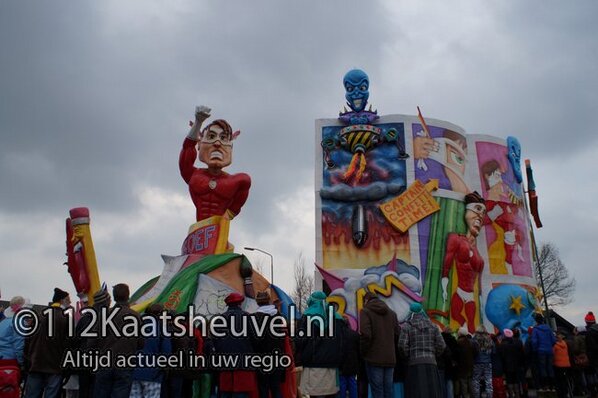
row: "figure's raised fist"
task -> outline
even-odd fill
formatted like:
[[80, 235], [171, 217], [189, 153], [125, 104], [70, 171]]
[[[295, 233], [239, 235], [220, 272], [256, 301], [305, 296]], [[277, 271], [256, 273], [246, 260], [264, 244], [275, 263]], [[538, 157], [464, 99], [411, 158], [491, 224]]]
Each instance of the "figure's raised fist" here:
[[195, 115], [196, 121], [201, 122], [205, 121], [206, 119], [210, 117], [211, 108], [201, 105], [200, 106], [196, 106], [195, 111]]

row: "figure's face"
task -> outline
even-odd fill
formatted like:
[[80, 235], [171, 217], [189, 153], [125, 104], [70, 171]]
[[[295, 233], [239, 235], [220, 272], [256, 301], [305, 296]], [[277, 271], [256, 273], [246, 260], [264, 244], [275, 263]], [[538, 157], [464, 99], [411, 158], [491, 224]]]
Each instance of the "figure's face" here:
[[468, 230], [468, 233], [474, 237], [478, 236], [480, 231], [483, 224], [484, 217], [486, 213], [486, 206], [482, 203], [471, 203], [466, 206], [465, 219]]
[[360, 70], [352, 70], [345, 75], [343, 82], [346, 92], [345, 97], [349, 106], [350, 106], [353, 111], [358, 112], [362, 111], [365, 109], [369, 96], [369, 80], [367, 74]]
[[452, 140], [446, 140], [445, 143], [446, 147], [445, 172], [450, 182], [453, 191], [467, 193], [469, 190], [465, 181], [466, 159], [465, 149]]
[[495, 188], [496, 187], [500, 184], [502, 184], [502, 174], [499, 168], [496, 169], [490, 173], [485, 175], [485, 177], [488, 183], [489, 189]]
[[204, 163], [210, 168], [217, 169], [221, 169], [231, 164], [232, 160], [232, 143], [231, 138], [223, 129], [216, 125], [212, 125], [204, 134], [199, 144], [199, 160]]

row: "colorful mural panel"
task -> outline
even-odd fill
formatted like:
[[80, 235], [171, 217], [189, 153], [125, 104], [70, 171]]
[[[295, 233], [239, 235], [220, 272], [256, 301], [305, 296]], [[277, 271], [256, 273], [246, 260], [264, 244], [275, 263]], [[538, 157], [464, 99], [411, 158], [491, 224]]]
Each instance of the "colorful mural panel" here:
[[[421, 300], [433, 321], [442, 326], [465, 327], [472, 333], [481, 323], [491, 329], [510, 325], [525, 326], [536, 309], [537, 290], [532, 270], [530, 219], [525, 201], [520, 162], [521, 147], [517, 139], [467, 134], [464, 129], [449, 122], [423, 117], [418, 107], [418, 115], [380, 115], [366, 106], [370, 95], [370, 83], [366, 73], [351, 71], [343, 79], [349, 111], [345, 108], [336, 119], [319, 119], [316, 123], [316, 141], [321, 143], [316, 150], [316, 260], [324, 287], [331, 291], [330, 301], [338, 305], [339, 310], [354, 318], [360, 307], [360, 299], [366, 291], [377, 292], [402, 319], [408, 315], [408, 303]], [[513, 302], [510, 293], [520, 298]], [[355, 84], [346, 82], [356, 76]]]

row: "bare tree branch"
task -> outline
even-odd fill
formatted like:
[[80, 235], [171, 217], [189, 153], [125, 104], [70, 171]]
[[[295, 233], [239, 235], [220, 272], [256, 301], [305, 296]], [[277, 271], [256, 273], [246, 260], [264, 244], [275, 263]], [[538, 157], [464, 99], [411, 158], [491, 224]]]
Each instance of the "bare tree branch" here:
[[294, 289], [291, 295], [299, 311], [303, 312], [307, 305], [307, 301], [313, 289], [314, 281], [313, 275], [310, 275], [305, 266], [305, 260], [301, 252], [294, 263], [294, 280], [295, 284]]
[[553, 243], [543, 243], [540, 247], [538, 255], [538, 262], [534, 265], [536, 276], [539, 278], [541, 267], [544, 284], [544, 293], [550, 306], [560, 306], [568, 304], [572, 302], [576, 286], [576, 282], [575, 278], [570, 277], [566, 266], [560, 258], [558, 249]]

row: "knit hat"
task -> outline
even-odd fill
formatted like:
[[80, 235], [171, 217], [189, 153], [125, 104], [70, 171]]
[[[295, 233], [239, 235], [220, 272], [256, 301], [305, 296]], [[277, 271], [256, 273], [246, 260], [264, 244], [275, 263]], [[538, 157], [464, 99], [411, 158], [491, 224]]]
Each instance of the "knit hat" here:
[[423, 312], [423, 307], [420, 303], [416, 302], [412, 302], [410, 305], [410, 311], [413, 313], [419, 313]]
[[255, 299], [257, 304], [261, 306], [263, 305], [267, 305], [271, 304], [271, 302], [270, 295], [265, 291], [261, 291], [263, 292], [258, 292]]
[[510, 329], [504, 329], [503, 331], [503, 335], [507, 338], [512, 338], [513, 336], [513, 331]]
[[593, 312], [589, 311], [585, 317], [585, 321], [587, 324], [591, 324], [596, 323], [596, 319], [593, 313]]
[[244, 296], [236, 292], [233, 292], [228, 295], [225, 299], [225, 303], [229, 306], [234, 305], [238, 305], [244, 301]]
[[52, 300], [53, 303], [57, 303], [69, 296], [69, 293], [58, 288], [54, 288], [54, 294]]
[[97, 291], [93, 296], [94, 305], [97, 306], [103, 306], [103, 305], [108, 303], [110, 299], [110, 297], [106, 290], [102, 289], [102, 290]]

